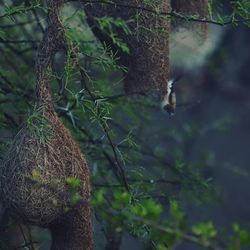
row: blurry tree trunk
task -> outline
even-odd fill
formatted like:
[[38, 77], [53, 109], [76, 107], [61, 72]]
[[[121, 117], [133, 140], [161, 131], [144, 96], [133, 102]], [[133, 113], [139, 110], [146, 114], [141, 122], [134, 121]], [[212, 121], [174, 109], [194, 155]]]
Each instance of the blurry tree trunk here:
[[73, 209], [67, 214], [59, 222], [54, 224], [50, 226], [50, 230], [52, 235], [52, 244], [51, 249], [54, 250], [89, 250], [93, 249], [92, 234], [91, 225], [91, 216], [90, 209], [86, 207], [81, 207], [83, 208]]
[[114, 228], [110, 227], [109, 227], [106, 232], [106, 236], [107, 242], [105, 249], [106, 250], [119, 250], [121, 246], [122, 240], [122, 232], [116, 232]]

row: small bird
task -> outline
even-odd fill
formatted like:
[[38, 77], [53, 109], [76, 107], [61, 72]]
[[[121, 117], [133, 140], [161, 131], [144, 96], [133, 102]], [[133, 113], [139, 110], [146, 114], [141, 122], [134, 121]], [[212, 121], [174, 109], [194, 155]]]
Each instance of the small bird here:
[[167, 111], [170, 117], [174, 116], [176, 107], [176, 96], [174, 88], [174, 84], [182, 77], [180, 75], [179, 77], [169, 80], [167, 86], [167, 92], [163, 99], [161, 103], [161, 106], [163, 110]]

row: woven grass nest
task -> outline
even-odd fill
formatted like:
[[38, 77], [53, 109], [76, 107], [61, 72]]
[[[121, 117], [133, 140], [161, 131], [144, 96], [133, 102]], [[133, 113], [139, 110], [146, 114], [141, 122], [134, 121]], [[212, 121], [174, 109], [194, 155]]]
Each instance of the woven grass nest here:
[[[85, 10], [88, 18], [88, 22], [93, 30], [94, 34], [98, 37], [100, 41], [110, 45], [114, 51], [118, 51], [118, 55], [120, 58], [120, 63], [128, 68], [124, 81], [124, 88], [127, 93], [141, 91], [151, 91], [155, 90], [161, 92], [166, 92], [167, 88], [167, 83], [169, 75], [169, 41], [170, 21], [165, 17], [153, 13], [149, 11], [145, 11], [138, 9], [127, 7], [123, 5], [140, 6], [155, 12], [156, 8], [162, 12], [170, 12], [170, 2], [165, 0], [158, 0], [147, 2], [143, 0], [130, 0], [125, 2], [121, 0], [115, 0], [116, 5], [110, 5], [97, 3], [85, 5]], [[127, 44], [130, 51], [128, 55], [124, 53], [115, 45], [107, 34], [107, 33], [100, 30], [96, 22], [96, 18], [101, 18], [106, 16], [109, 16], [115, 19], [120, 18], [126, 21], [133, 34], [126, 34], [123, 29], [115, 28], [115, 31], [121, 40]], [[120, 4], [124, 6], [119, 6]]]
[[[208, 0], [157, 0], [153, 1], [137, 0], [130, 0], [125, 2], [121, 0], [113, 0], [111, 4], [89, 3], [85, 5], [85, 10], [88, 18], [88, 22], [97, 38], [102, 42], [111, 46], [114, 52], [118, 51], [119, 60], [120, 64], [124, 65], [128, 68], [128, 72], [125, 76], [124, 83], [124, 88], [127, 93], [141, 91], [143, 92], [156, 90], [162, 94], [166, 93], [169, 76], [170, 67], [169, 62], [169, 37], [176, 32], [188, 30], [192, 30], [192, 33], [196, 38], [200, 45], [206, 40], [207, 28], [207, 24], [203, 22], [191, 22], [181, 18], [175, 17], [170, 19], [166, 16], [160, 16], [145, 9], [163, 13], [169, 13], [174, 10], [183, 17], [188, 16], [193, 16], [199, 19], [207, 18], [208, 14]], [[127, 44], [130, 50], [129, 54], [123, 53], [112, 41], [105, 30], [100, 29], [95, 19], [105, 17], [106, 15], [115, 19], [120, 18], [127, 21], [132, 34], [127, 34], [123, 30], [116, 28], [115, 30], [120, 38]], [[130, 7], [136, 5], [137, 9]], [[175, 44], [170, 45], [175, 47]]]
[[82, 155], [78, 146], [57, 116], [53, 109], [45, 105], [38, 108], [35, 117], [29, 119], [16, 136], [11, 147], [7, 158], [0, 170], [0, 178], [1, 197], [5, 206], [15, 218], [24, 222], [41, 226], [46, 226], [64, 216], [66, 210], [70, 205], [70, 189], [67, 183], [67, 177], [73, 177], [81, 180], [81, 189], [79, 192], [83, 199], [89, 200], [89, 172], [86, 161]]
[[[187, 17], [191, 16], [196, 18], [200, 20], [207, 19], [208, 15], [208, 0], [173, 0], [172, 3], [172, 10], [182, 15]], [[192, 30], [194, 34], [196, 33], [196, 37], [200, 39], [200, 43], [202, 43], [206, 40], [207, 28], [207, 23], [204, 22], [190, 21], [183, 19], [175, 18], [172, 22], [172, 30], [174, 31], [178, 31], [179, 29], [183, 29]]]

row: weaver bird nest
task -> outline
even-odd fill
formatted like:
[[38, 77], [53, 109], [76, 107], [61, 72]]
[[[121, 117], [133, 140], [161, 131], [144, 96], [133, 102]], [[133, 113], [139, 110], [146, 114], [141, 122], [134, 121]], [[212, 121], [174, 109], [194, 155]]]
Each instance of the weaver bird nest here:
[[[176, 12], [179, 17], [173, 19], [172, 22], [172, 30], [177, 32], [181, 30], [179, 29], [186, 30], [192, 30], [194, 35], [195, 33], [197, 37], [200, 41], [200, 43], [203, 43], [206, 38], [207, 30], [207, 23], [203, 20], [206, 20], [208, 16], [208, 0], [173, 0], [172, 3], [172, 11]], [[196, 19], [196, 21], [192, 21], [192, 18]]]
[[[207, 32], [207, 23], [201, 21], [208, 17], [208, 0], [157, 0], [153, 1], [137, 0], [130, 0], [125, 3], [121, 0], [115, 0], [110, 4], [91, 3], [85, 5], [85, 9], [89, 23], [94, 33], [99, 39], [103, 43], [110, 45], [113, 51], [117, 52], [120, 59], [120, 63], [128, 68], [128, 72], [125, 76], [125, 92], [150, 91], [156, 90], [164, 95], [167, 90], [167, 83], [169, 79], [169, 39], [171, 35], [171, 31], [180, 31], [191, 30], [201, 44], [205, 41]], [[110, 30], [100, 27], [97, 20], [107, 16], [111, 17], [115, 20], [121, 19], [126, 21], [131, 33], [125, 32], [128, 31], [118, 27], [114, 27], [111, 33], [115, 32], [122, 41], [127, 44], [130, 51], [129, 54], [124, 53], [117, 45], [109, 34]], [[192, 18], [201, 20], [192, 21]]]
[[16, 136], [10, 149], [7, 159], [0, 169], [1, 179], [0, 183], [1, 195], [5, 205], [10, 211], [14, 217], [25, 222], [45, 227], [65, 214], [66, 209], [70, 206], [70, 189], [67, 183], [67, 178], [70, 177], [78, 178], [82, 181], [80, 194], [82, 198], [88, 200], [89, 196], [89, 170], [78, 146], [53, 110], [40, 108], [39, 113], [34, 118], [29, 118], [27, 123]]
[[[102, 42], [111, 46], [114, 51], [118, 51], [118, 55], [120, 59], [120, 63], [128, 68], [128, 71], [125, 77], [125, 92], [150, 91], [155, 90], [161, 92], [166, 92], [167, 88], [167, 83], [169, 75], [169, 43], [170, 21], [167, 17], [157, 13], [157, 11], [166, 13], [170, 11], [170, 2], [163, 0], [147, 1], [147, 3], [143, 0], [130, 0], [125, 3], [121, 0], [112, 1], [117, 5], [97, 4], [99, 3], [86, 4], [85, 9], [88, 19], [88, 21], [94, 33], [99, 39]], [[107, 30], [102, 30], [98, 24], [98, 19], [106, 16], [112, 17], [114, 20], [121, 19], [127, 22], [130, 32], [127, 32], [123, 29], [118, 27], [114, 27], [114, 32], [118, 34], [118, 38], [128, 45], [129, 50], [128, 54], [124, 53], [119, 46], [117, 46], [109, 35]]]

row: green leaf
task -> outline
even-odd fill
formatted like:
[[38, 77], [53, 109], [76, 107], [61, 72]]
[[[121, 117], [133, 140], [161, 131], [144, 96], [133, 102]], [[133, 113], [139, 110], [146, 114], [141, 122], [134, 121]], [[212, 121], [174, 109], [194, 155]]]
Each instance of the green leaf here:
[[217, 231], [214, 227], [213, 223], [210, 221], [208, 222], [202, 222], [197, 224], [192, 227], [192, 231], [195, 235], [203, 237], [207, 239], [213, 238], [217, 235]]
[[81, 200], [81, 198], [80, 194], [76, 193], [75, 193], [70, 196], [70, 200], [69, 200], [71, 205], [74, 206], [78, 204]]
[[101, 190], [96, 190], [94, 193], [93, 199], [92, 201], [93, 205], [98, 206], [103, 204], [105, 200], [104, 194], [105, 196], [105, 190], [103, 189], [99, 189]]
[[180, 221], [184, 219], [185, 215], [182, 211], [179, 206], [179, 204], [176, 200], [172, 200], [171, 202], [170, 200], [170, 214], [178, 221]]
[[81, 182], [80, 179], [79, 179], [72, 177], [67, 177], [66, 182], [73, 190], [75, 190], [79, 187], [80, 187]]

